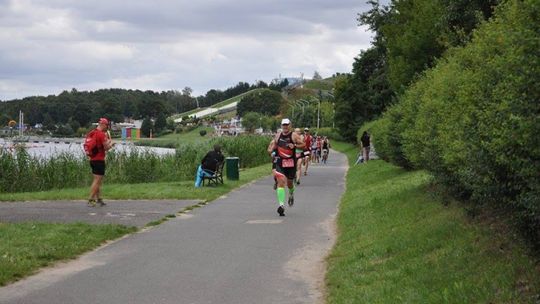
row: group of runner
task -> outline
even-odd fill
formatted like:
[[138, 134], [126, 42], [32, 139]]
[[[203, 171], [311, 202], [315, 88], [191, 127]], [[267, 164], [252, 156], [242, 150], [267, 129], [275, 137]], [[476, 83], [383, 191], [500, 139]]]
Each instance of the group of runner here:
[[272, 170], [275, 182], [274, 187], [279, 205], [277, 211], [280, 216], [285, 216], [285, 184], [289, 190], [288, 203], [289, 207], [294, 206], [294, 198], [295, 184], [300, 185], [303, 167], [303, 176], [307, 175], [310, 162], [320, 162], [322, 157], [322, 162], [326, 164], [329, 152], [330, 144], [328, 138], [319, 136], [311, 136], [309, 128], [305, 128], [302, 134], [300, 127], [291, 132], [291, 123], [288, 118], [284, 118], [281, 123], [282, 130], [272, 139], [268, 147], [268, 151], [272, 158]]
[[[307, 176], [310, 162], [319, 162], [326, 163], [328, 157], [330, 145], [329, 140], [325, 137], [311, 135], [309, 128], [305, 128], [303, 134], [299, 128], [293, 131], [290, 129], [291, 123], [288, 118], [284, 118], [281, 122], [282, 129], [271, 141], [268, 147], [268, 152], [272, 157], [272, 171], [274, 176], [275, 182], [274, 188], [277, 195], [277, 200], [279, 205], [277, 211], [280, 216], [285, 216], [285, 197], [286, 195], [285, 186], [287, 186], [289, 194], [288, 201], [289, 208], [294, 205], [294, 198], [295, 184], [300, 186], [300, 180], [302, 175]], [[105, 157], [106, 151], [110, 150], [114, 145], [108, 132], [109, 123], [106, 118], [99, 119], [97, 128], [90, 132], [87, 136], [84, 145], [84, 149], [90, 160], [90, 164], [94, 178], [91, 188], [88, 206], [105, 205], [101, 196], [101, 187], [105, 171]]]

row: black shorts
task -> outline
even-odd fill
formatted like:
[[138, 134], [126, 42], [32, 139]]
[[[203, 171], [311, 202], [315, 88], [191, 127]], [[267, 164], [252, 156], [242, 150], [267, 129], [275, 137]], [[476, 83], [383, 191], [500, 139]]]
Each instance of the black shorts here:
[[[279, 175], [280, 174], [284, 175], [287, 179], [292, 180], [295, 178], [296, 178], [296, 165], [292, 167], [284, 168], [281, 165], [281, 160], [279, 159], [274, 163], [273, 167]], [[296, 164], [296, 159], [292, 159], [294, 160], [294, 164]]]
[[97, 160], [95, 161], [90, 161], [90, 165], [92, 169], [92, 174], [97, 175], [104, 176], [105, 174], [105, 170], [106, 166], [105, 165], [105, 161], [101, 161]]

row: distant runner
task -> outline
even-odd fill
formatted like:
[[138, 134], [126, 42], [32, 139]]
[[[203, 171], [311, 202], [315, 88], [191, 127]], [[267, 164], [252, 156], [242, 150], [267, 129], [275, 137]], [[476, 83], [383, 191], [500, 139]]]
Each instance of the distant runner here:
[[327, 161], [329, 153], [330, 144], [328, 138], [325, 136], [322, 142], [322, 161], [325, 165], [327, 162]]
[[313, 164], [314, 163], [317, 161], [317, 137], [315, 136], [314, 135], [311, 139], [311, 153], [310, 157]]
[[305, 145], [304, 150], [304, 156], [303, 163], [305, 167], [304, 171], [304, 175], [307, 175], [310, 161], [311, 159], [311, 151], [310, 153], [312, 142], [312, 136], [310, 135], [310, 131], [308, 127], [304, 128], [304, 141]]
[[[296, 175], [295, 179], [296, 181], [296, 185], [300, 185], [300, 180], [302, 173], [302, 164], [304, 157], [304, 149], [302, 148], [295, 148], [296, 168]], [[295, 128], [295, 129], [294, 133], [298, 135], [303, 142], [305, 142], [300, 128]]]
[[292, 207], [294, 203], [294, 190], [295, 190], [293, 181], [296, 174], [296, 161], [295, 148], [303, 149], [304, 145], [299, 135], [290, 131], [290, 120], [286, 118], [281, 121], [282, 128], [282, 132], [278, 133], [268, 146], [268, 151], [273, 157], [273, 173], [277, 181], [277, 187], [276, 192], [279, 205], [277, 211], [280, 216], [285, 216], [285, 210], [284, 203], [285, 199], [285, 184], [287, 184], [289, 191], [288, 205]]

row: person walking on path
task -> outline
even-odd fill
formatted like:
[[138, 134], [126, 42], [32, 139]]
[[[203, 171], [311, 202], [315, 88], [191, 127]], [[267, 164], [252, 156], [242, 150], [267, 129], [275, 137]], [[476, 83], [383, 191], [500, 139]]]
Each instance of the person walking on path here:
[[198, 167], [196, 176], [195, 187], [200, 187], [202, 183], [204, 176], [211, 176], [215, 173], [217, 169], [219, 164], [220, 164], [224, 161], [224, 157], [221, 151], [221, 148], [217, 143], [212, 150], [208, 152], [202, 160], [200, 165]]
[[303, 149], [305, 145], [299, 135], [289, 130], [291, 121], [287, 118], [285, 118], [281, 121], [282, 131], [276, 135], [274, 139], [270, 143], [268, 147], [268, 153], [272, 155], [274, 160], [272, 173], [277, 180], [277, 186], [276, 193], [279, 206], [277, 211], [280, 216], [285, 216], [285, 208], [284, 204], [285, 200], [285, 185], [288, 186], [289, 192], [288, 205], [292, 207], [294, 203], [294, 190], [295, 190], [293, 181], [296, 175], [296, 161], [295, 148]]
[[364, 131], [361, 138], [362, 150], [363, 156], [363, 160], [366, 164], [369, 160], [370, 146], [370, 135], [366, 132], [368, 131]]
[[106, 206], [101, 196], [101, 188], [106, 168], [105, 164], [106, 152], [112, 148], [113, 144], [109, 134], [107, 132], [109, 125], [109, 121], [105, 118], [100, 118], [98, 122], [97, 128], [89, 132], [85, 140], [84, 146], [86, 154], [90, 157], [90, 165], [93, 176], [93, 181], [90, 190], [90, 197], [88, 201], [88, 206], [95, 207], [97, 202], [100, 206]]

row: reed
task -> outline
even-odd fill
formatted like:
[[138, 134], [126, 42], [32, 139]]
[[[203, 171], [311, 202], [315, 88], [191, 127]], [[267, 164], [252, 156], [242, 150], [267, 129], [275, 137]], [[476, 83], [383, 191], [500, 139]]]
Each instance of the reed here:
[[[218, 138], [205, 142], [179, 146], [174, 154], [164, 155], [157, 155], [147, 148], [135, 147], [129, 151], [110, 151], [107, 155], [106, 183], [123, 184], [183, 181], [193, 179], [198, 165], [206, 153], [216, 144], [221, 145], [225, 156], [235, 156], [240, 158], [240, 167], [247, 168], [258, 166], [270, 160], [265, 150], [271, 138], [260, 136], [239, 136]], [[92, 177], [88, 161], [84, 156], [66, 153], [59, 154], [47, 159], [30, 156], [25, 148], [19, 146], [15, 152], [0, 150], [0, 192], [24, 192], [39, 191], [87, 186], [91, 183]]]

